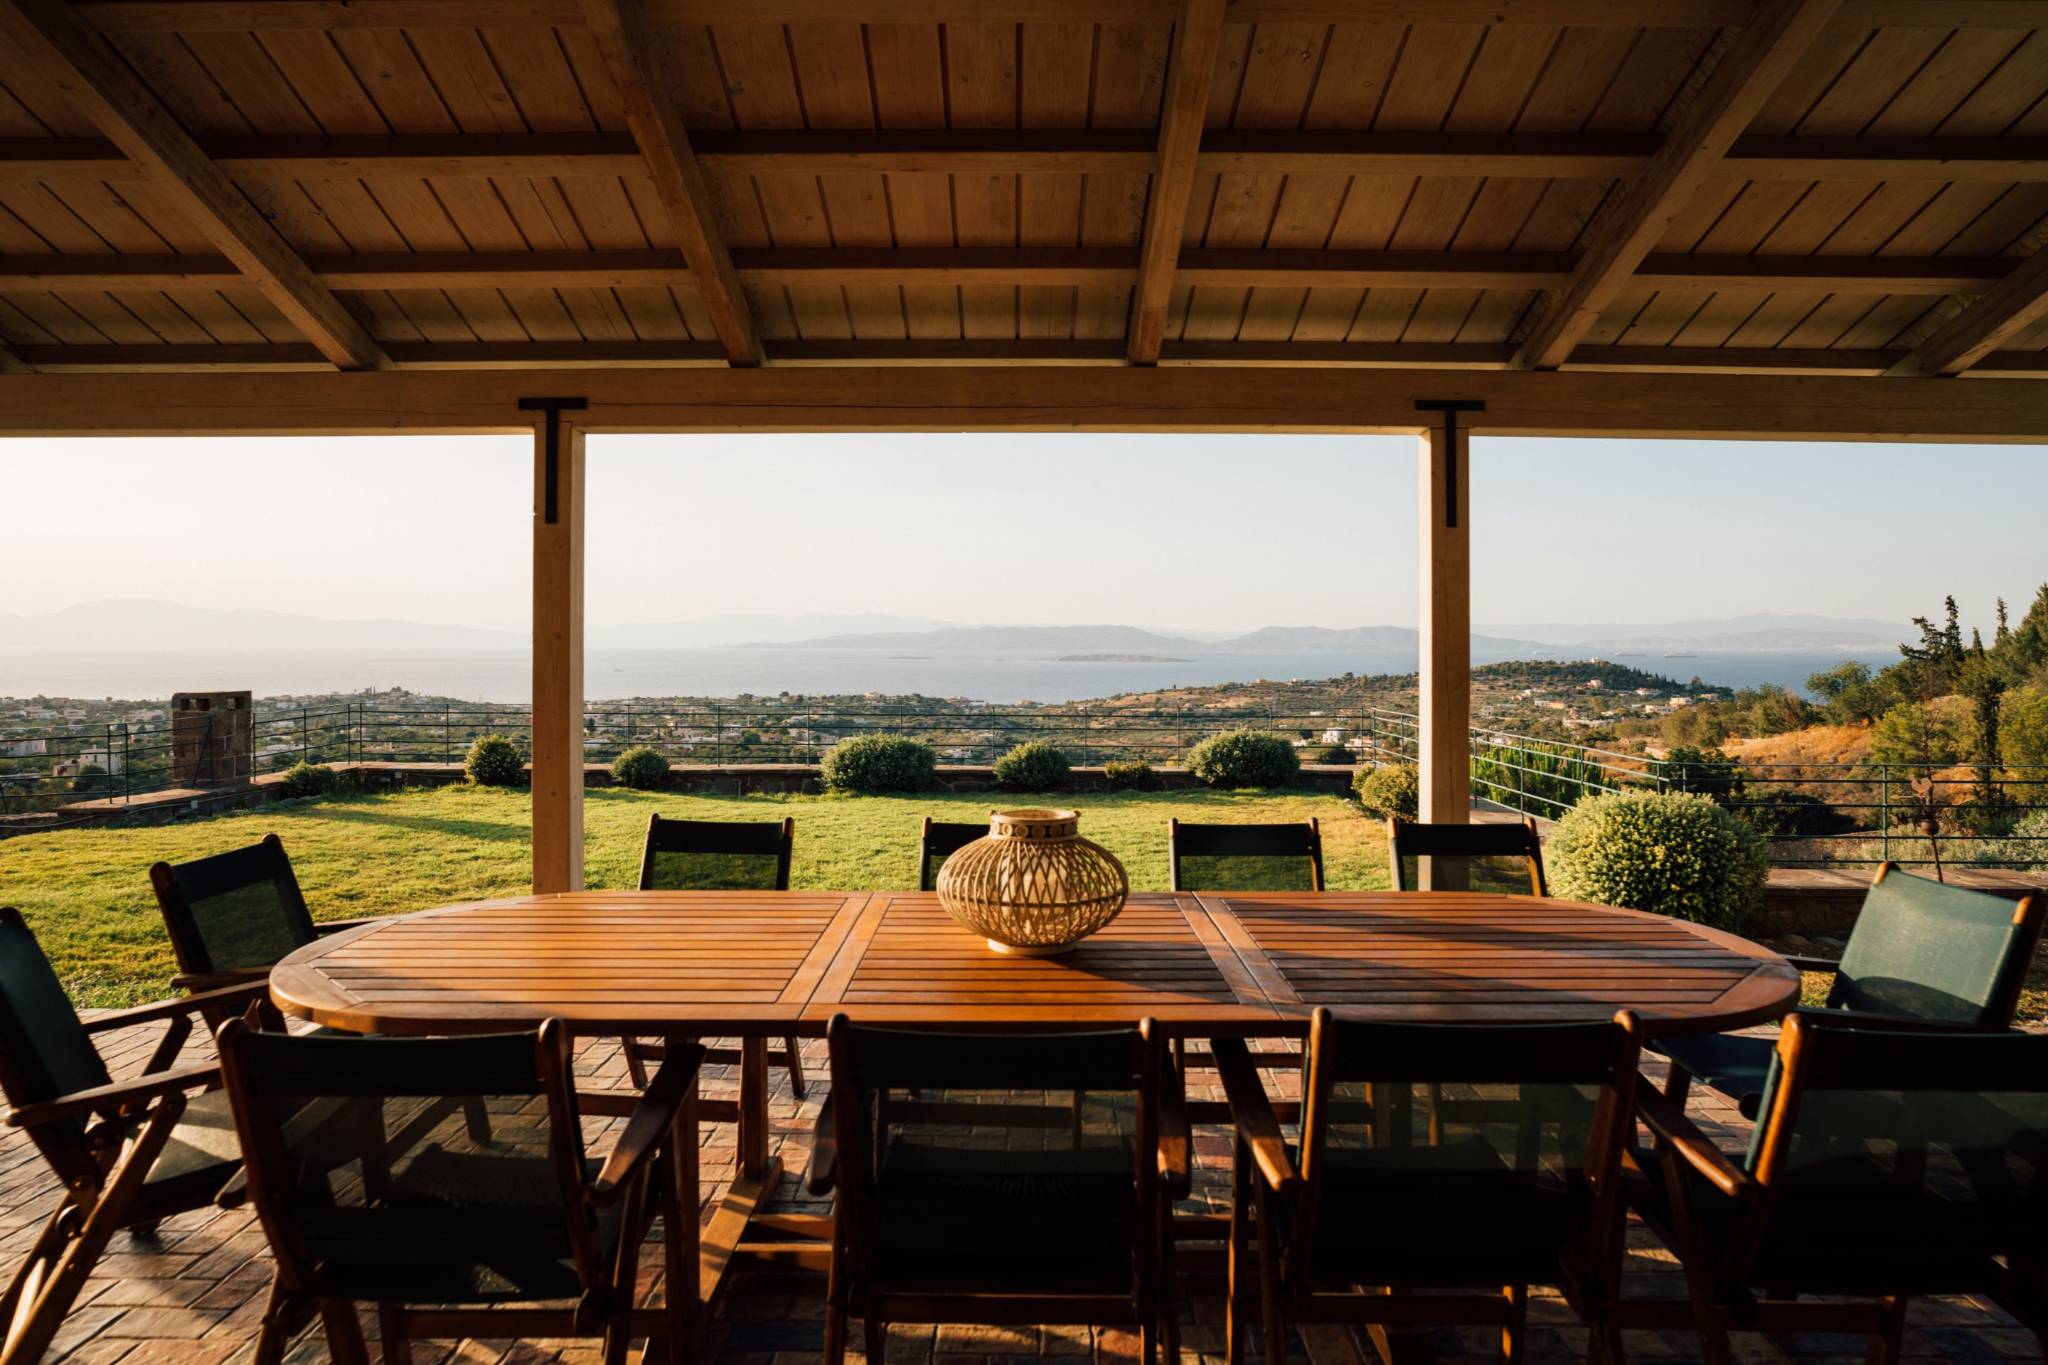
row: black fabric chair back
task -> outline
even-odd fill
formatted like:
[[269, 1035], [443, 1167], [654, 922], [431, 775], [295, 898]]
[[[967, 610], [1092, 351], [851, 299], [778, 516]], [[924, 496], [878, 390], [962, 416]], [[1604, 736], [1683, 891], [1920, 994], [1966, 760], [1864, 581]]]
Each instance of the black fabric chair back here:
[[1286, 1274], [1294, 1284], [1498, 1284], [1557, 1281], [1563, 1264], [1612, 1267], [1621, 1223], [1618, 1164], [1631, 1116], [1640, 1034], [1633, 1014], [1598, 1023], [1445, 1025], [1340, 1021], [1318, 1008], [1311, 1024], [1299, 1198], [1287, 1236]]
[[[52, 966], [20, 914], [13, 907], [0, 907], [0, 1092], [17, 1108], [110, 1083], [110, 1075]], [[31, 1135], [48, 1160], [67, 1178], [99, 1169], [83, 1146], [84, 1125], [74, 1122], [37, 1125]]]
[[1882, 867], [1863, 901], [1826, 1002], [1826, 1006], [1993, 1028], [2009, 1025], [2038, 943], [2048, 902], [2034, 895], [2015, 901], [1989, 892], [1971, 890], [1904, 873], [1888, 863]]
[[1749, 1282], [1790, 1284], [1811, 1292], [1856, 1294], [1964, 1292], [1987, 1283], [1994, 1258], [2039, 1268], [2048, 1256], [2048, 1035], [1894, 1030], [1834, 1024], [1822, 1013], [1789, 1017], [1773, 1061], [1746, 1164], [1763, 1191], [1756, 1243], [1745, 1248]]
[[1134, 1249], [1156, 1189], [1157, 1095], [1165, 1055], [1150, 1026], [1085, 1033], [961, 1034], [853, 1026], [840, 1016], [829, 1027], [841, 1198], [854, 1265], [865, 1282], [897, 1292], [1133, 1293]]
[[[1512, 823], [1426, 824], [1396, 819], [1389, 820], [1390, 866], [1395, 890], [1470, 890], [1497, 893], [1547, 895], [1540, 838], [1532, 819]], [[1429, 886], [1422, 885], [1422, 862], [1428, 858]]]
[[580, 1191], [587, 1174], [581, 1131], [569, 1088], [569, 1057], [558, 1025], [539, 1033], [447, 1038], [405, 1038], [259, 1032], [237, 1020], [223, 1026], [219, 1042], [254, 1201], [289, 1283], [315, 1296], [356, 1300], [467, 1303], [573, 1297], [602, 1282], [596, 1228]]
[[919, 877], [918, 890], [928, 892], [934, 890], [940, 868], [953, 853], [988, 834], [989, 828], [986, 823], [938, 822], [926, 817], [922, 823], [918, 863]]
[[280, 839], [273, 832], [254, 845], [176, 865], [160, 861], [151, 867], [150, 876], [181, 970], [192, 975], [266, 969], [315, 938], [313, 922]]
[[731, 822], [675, 820], [653, 814], [649, 820], [640, 879], [641, 890], [788, 890], [793, 846], [794, 819], [771, 822]]
[[1190, 824], [1174, 819], [1169, 822], [1172, 891], [1232, 890], [1323, 890], [1325, 881], [1318, 819], [1294, 823], [1248, 824]]

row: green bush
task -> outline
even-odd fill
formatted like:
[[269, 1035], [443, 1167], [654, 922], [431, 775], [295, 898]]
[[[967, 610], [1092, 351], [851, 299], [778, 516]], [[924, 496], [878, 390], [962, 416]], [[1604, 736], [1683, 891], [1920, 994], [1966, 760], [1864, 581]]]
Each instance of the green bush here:
[[299, 799], [320, 797], [331, 793], [338, 785], [338, 776], [330, 766], [301, 760], [286, 770], [279, 785], [282, 796], [286, 799]]
[[1044, 791], [1063, 786], [1070, 780], [1071, 772], [1069, 761], [1060, 749], [1047, 741], [1030, 741], [1016, 746], [999, 758], [993, 766], [993, 773], [998, 786], [1009, 790], [1028, 791]]
[[1742, 930], [1760, 905], [1768, 868], [1762, 839], [1753, 828], [1704, 796], [1630, 790], [1586, 796], [1558, 821], [1547, 845], [1552, 892], [1561, 897], [1637, 909], [1736, 931]]
[[1739, 766], [1717, 748], [1703, 749], [1691, 746], [1678, 746], [1671, 749], [1653, 771], [1664, 780], [1665, 790], [1708, 796], [1725, 805], [1744, 791], [1744, 782]]
[[485, 786], [510, 787], [521, 785], [525, 781], [524, 762], [518, 749], [509, 738], [499, 735], [484, 735], [475, 740], [466, 754], [463, 770], [471, 782]]
[[1321, 748], [1313, 761], [1321, 764], [1332, 765], [1349, 765], [1358, 762], [1357, 754], [1343, 744], [1330, 744]]
[[843, 741], [827, 753], [820, 768], [824, 784], [828, 791], [872, 793], [921, 790], [930, 785], [936, 768], [936, 756], [930, 745], [904, 736], [866, 735]]
[[637, 746], [621, 753], [610, 768], [615, 782], [622, 786], [639, 790], [660, 790], [666, 786], [670, 764], [660, 752], [649, 746]]
[[1287, 786], [1299, 776], [1299, 760], [1291, 744], [1281, 736], [1243, 728], [1212, 736], [1196, 745], [1188, 754], [1187, 767], [1196, 777], [1212, 786], [1226, 788]]
[[106, 769], [102, 765], [88, 763], [80, 766], [71, 784], [71, 791], [76, 794], [89, 794], [111, 790], [112, 785]]
[[2011, 831], [2011, 837], [2029, 842], [2012, 846], [2012, 856], [2015, 862], [2023, 864], [2031, 862], [2034, 871], [2048, 872], [2048, 810], [2038, 810], [2031, 813], [2017, 823]]
[[1111, 760], [1104, 764], [1104, 774], [1108, 785], [1114, 789], [1151, 790], [1159, 785], [1156, 773], [1148, 763], [1142, 760]]
[[1365, 813], [1376, 818], [1398, 818], [1413, 821], [1419, 816], [1419, 771], [1414, 764], [1383, 764], [1359, 771], [1353, 782], [1354, 791]]

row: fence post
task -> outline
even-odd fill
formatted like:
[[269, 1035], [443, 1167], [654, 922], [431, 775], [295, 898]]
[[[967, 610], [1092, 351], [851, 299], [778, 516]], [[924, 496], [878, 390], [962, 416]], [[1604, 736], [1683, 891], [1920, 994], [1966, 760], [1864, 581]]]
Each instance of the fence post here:
[[1881, 780], [1881, 856], [1884, 861], [1889, 861], [1890, 809], [1890, 764], [1882, 764], [1880, 766]]

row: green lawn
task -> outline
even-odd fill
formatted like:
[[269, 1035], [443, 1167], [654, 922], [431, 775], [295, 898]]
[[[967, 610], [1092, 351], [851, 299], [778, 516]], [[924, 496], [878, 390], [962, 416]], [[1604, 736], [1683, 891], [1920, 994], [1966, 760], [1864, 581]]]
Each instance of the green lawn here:
[[[175, 968], [146, 875], [157, 859], [181, 861], [250, 843], [272, 830], [282, 837], [316, 919], [385, 914], [523, 891], [529, 876], [528, 796], [523, 791], [455, 788], [291, 804], [182, 825], [74, 830], [0, 841], [0, 903], [20, 907], [81, 1005], [122, 1005], [161, 997]], [[715, 797], [594, 790], [586, 796], [588, 882], [595, 887], [634, 886], [648, 813], [707, 819], [797, 820], [792, 886], [857, 890], [913, 887], [920, 819], [979, 820], [992, 805], [991, 796], [847, 797], [779, 796]], [[1334, 888], [1373, 889], [1387, 885], [1383, 827], [1347, 799], [1301, 792], [1077, 794], [1083, 833], [1110, 848], [1125, 863], [1135, 890], [1167, 887], [1167, 818], [1245, 822], [1322, 819], [1327, 883]], [[1027, 804], [997, 795], [994, 804]]]

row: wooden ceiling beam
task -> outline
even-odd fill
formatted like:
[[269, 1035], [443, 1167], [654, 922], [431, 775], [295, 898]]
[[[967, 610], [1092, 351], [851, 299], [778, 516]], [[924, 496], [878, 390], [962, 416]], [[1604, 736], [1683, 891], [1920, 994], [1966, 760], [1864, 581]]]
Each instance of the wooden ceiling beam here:
[[[764, 340], [764, 362], [775, 367], [1101, 366], [1125, 363], [1121, 341], [1070, 339]], [[1175, 342], [1163, 344], [1159, 365], [1333, 369], [1500, 371], [1509, 368], [1514, 348], [1490, 343]], [[390, 343], [386, 348], [393, 370], [477, 370], [591, 368], [688, 368], [724, 366], [724, 351], [717, 341], [629, 342]], [[1902, 353], [1875, 349], [1585, 346], [1574, 352], [1568, 371], [1868, 376], [1883, 375]], [[326, 370], [326, 360], [309, 344], [17, 346], [21, 372], [273, 371]], [[2004, 351], [1987, 355], [1974, 374], [2048, 376], [2048, 352]]]
[[[817, 284], [1130, 286], [1137, 277], [1140, 256], [1134, 247], [912, 248], [742, 249], [730, 252], [735, 275], [743, 285]], [[1571, 254], [1538, 253], [1188, 248], [1178, 254], [1176, 282], [1217, 287], [1556, 289], [1570, 278], [1579, 258]], [[303, 261], [322, 285], [335, 290], [695, 287], [696, 278], [678, 252], [663, 250], [460, 253], [377, 253], [305, 256]], [[1867, 295], [1973, 295], [1991, 292], [2012, 270], [2008, 258], [1748, 256], [1651, 253], [1630, 280], [1632, 287], [1691, 292], [1820, 292]], [[75, 255], [0, 256], [0, 291], [66, 294], [227, 287], [244, 282], [238, 269], [225, 256]]]
[[1702, 185], [1719, 170], [1722, 158], [1836, 12], [1842, 0], [1761, 0], [1753, 22], [1744, 27], [1675, 122], [1641, 179], [1634, 181], [1594, 231], [1592, 243], [1565, 287], [1551, 298], [1518, 351], [1514, 363], [1519, 369], [1554, 369], [1563, 364]]
[[[911, 369], [845, 363], [820, 367], [630, 369], [610, 365], [577, 374], [575, 391], [589, 400], [582, 427], [595, 432], [1084, 431], [1415, 433], [1419, 398], [1484, 401], [1470, 425], [1480, 435], [2039, 442], [2048, 439], [2048, 384], [2036, 379], [1973, 378], [1962, 382], [1775, 375], [1669, 374], [1650, 385], [1634, 374], [1228, 366], [1197, 367], [934, 365]], [[0, 375], [0, 435], [320, 434], [530, 432], [515, 404], [536, 380], [523, 370], [497, 369], [466, 373], [279, 373], [254, 382], [240, 374]]]
[[693, 153], [678, 99], [682, 79], [672, 36], [650, 16], [642, 0], [582, 0], [582, 11], [624, 105], [627, 121], [668, 219], [678, 248], [697, 282], [699, 295], [732, 366], [760, 364], [761, 348], [748, 301], [711, 214], [708, 186]]
[[1162, 343], [1177, 259], [1182, 246], [1211, 85], [1217, 60], [1226, 0], [1184, 0], [1175, 29], [1159, 128], [1156, 163], [1151, 176], [1143, 226], [1138, 275], [1132, 293], [1127, 336], [1127, 356], [1134, 365], [1155, 364]]
[[[75, 7], [103, 32], [229, 32], [361, 28], [578, 27], [585, 21], [578, 0], [80, 0]], [[1311, 0], [1234, 0], [1228, 17], [1232, 23], [1394, 23], [1433, 22], [1519, 25], [1709, 28], [1741, 25], [1752, 11], [1748, 0], [1663, 0], [1650, 7], [1585, 0]], [[987, 0], [868, 0], [852, 7], [835, 0], [781, 0], [765, 5], [749, 0], [689, 0], [688, 15], [698, 23], [800, 22], [934, 23], [990, 19]], [[2048, 0], [1847, 0], [1835, 22], [1844, 27], [1888, 27], [2033, 29], [2048, 27]], [[1178, 14], [1176, 0], [1013, 0], [1000, 13], [1005, 22], [1114, 21], [1168, 23]], [[679, 0], [664, 0], [663, 12], [682, 9]]]
[[1896, 377], [1953, 376], [1973, 368], [2007, 342], [2048, 314], [2048, 250], [2037, 249], [1970, 305], [1943, 324], [1885, 372]]
[[[710, 174], [1150, 174], [1156, 162], [1156, 136], [1145, 130], [936, 130], [702, 131], [690, 134], [698, 166]], [[1611, 180], [1641, 175], [1659, 143], [1654, 135], [1403, 133], [1219, 129], [1205, 134], [1196, 162], [1198, 172], [1276, 175], [1376, 175]], [[644, 175], [645, 165], [630, 133], [206, 138], [201, 149], [222, 171], [243, 180]], [[1744, 136], [1737, 139], [1721, 167], [1727, 176], [1759, 180], [2048, 183], [2048, 138], [2034, 136], [1918, 138]], [[0, 182], [125, 182], [147, 179], [146, 172], [107, 140], [0, 138]]]
[[65, 0], [0, 0], [0, 28], [41, 70], [41, 77], [64, 95], [180, 206], [191, 222], [333, 365], [348, 369], [376, 369], [385, 359], [368, 332], [316, 278], [273, 225], [253, 206], [229, 176], [208, 159], [201, 147], [112, 47], [78, 17]]

